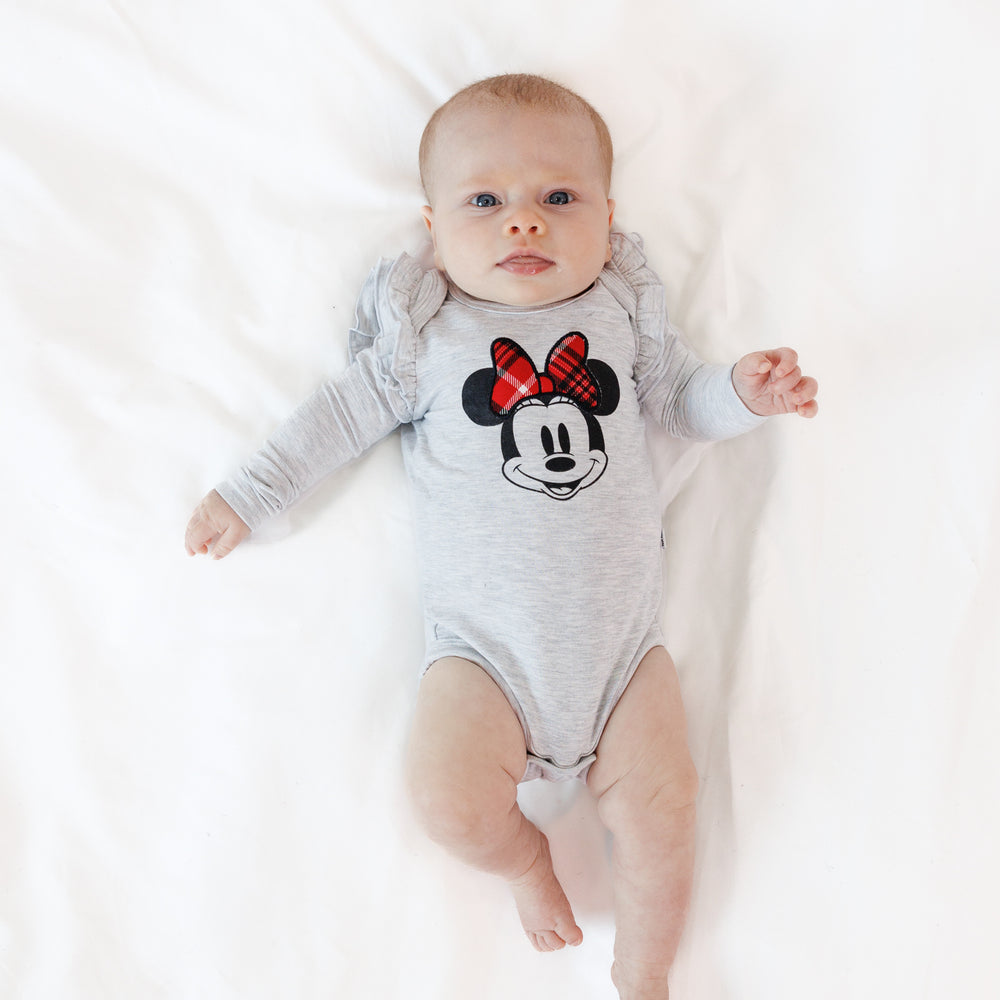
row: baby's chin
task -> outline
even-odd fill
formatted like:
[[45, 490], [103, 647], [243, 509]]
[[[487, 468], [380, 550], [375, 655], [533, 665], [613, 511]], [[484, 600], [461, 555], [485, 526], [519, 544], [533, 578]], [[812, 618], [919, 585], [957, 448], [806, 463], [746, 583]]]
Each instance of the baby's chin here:
[[449, 281], [467, 297], [489, 303], [519, 307], [540, 307], [570, 300], [586, 292], [596, 281], [597, 275], [590, 277], [570, 276], [547, 272], [543, 275], [525, 276], [498, 275], [487, 281], [469, 281], [457, 280], [447, 269], [442, 269]]

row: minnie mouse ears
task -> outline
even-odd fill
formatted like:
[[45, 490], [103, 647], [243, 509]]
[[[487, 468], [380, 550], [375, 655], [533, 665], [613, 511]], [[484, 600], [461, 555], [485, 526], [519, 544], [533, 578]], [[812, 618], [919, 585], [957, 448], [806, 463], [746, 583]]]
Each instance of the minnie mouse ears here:
[[583, 411], [603, 415], [614, 412], [620, 397], [618, 381], [614, 371], [601, 361], [587, 361], [588, 343], [584, 335], [574, 331], [561, 338], [551, 349], [542, 372], [538, 372], [527, 353], [514, 340], [499, 337], [491, 346], [494, 368], [482, 369], [469, 376], [463, 388], [463, 407], [467, 415], [476, 423], [487, 426], [501, 423], [524, 401], [538, 397], [558, 395], [569, 399]]

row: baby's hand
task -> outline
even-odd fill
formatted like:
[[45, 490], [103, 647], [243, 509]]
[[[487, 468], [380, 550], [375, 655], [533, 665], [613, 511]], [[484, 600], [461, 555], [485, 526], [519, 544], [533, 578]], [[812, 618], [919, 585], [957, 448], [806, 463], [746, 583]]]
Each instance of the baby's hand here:
[[251, 533], [249, 528], [217, 491], [213, 490], [198, 505], [188, 524], [185, 537], [186, 551], [190, 555], [211, 553], [212, 559], [220, 559], [227, 555]]
[[788, 348], [779, 349], [749, 354], [736, 363], [732, 378], [734, 387], [744, 404], [753, 412], [762, 416], [792, 413], [808, 418], [814, 417], [818, 411], [818, 404], [815, 399], [818, 389], [818, 382], [812, 377], [803, 377], [795, 350]]

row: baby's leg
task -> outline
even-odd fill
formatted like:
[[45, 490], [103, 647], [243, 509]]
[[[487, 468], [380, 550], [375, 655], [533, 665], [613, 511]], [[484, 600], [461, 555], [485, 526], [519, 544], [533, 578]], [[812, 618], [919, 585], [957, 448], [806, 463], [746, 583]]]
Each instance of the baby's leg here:
[[410, 742], [408, 780], [416, 810], [431, 838], [472, 867], [499, 875], [510, 884], [524, 928], [534, 946], [541, 951], [558, 950], [566, 944], [579, 944], [583, 937], [564, 893], [554, 873], [546, 837], [523, 816], [517, 802], [517, 785], [526, 767], [526, 748], [521, 725], [503, 693], [479, 665], [451, 656], [433, 664], [421, 682]]
[[676, 672], [668, 653], [658, 646], [645, 656], [605, 727], [587, 783], [597, 798], [599, 814], [614, 837], [613, 856], [616, 924], [615, 960], [612, 975], [622, 1000], [664, 1000], [668, 997], [667, 975], [678, 946], [690, 898], [694, 856], [694, 830], [697, 778], [686, 744], [686, 728]]

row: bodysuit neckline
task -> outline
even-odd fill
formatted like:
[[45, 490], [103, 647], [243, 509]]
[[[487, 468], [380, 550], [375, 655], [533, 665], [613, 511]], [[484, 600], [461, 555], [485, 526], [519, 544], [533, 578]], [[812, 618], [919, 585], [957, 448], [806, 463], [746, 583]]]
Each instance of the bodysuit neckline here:
[[597, 280], [581, 292], [569, 298], [537, 306], [522, 306], [505, 304], [477, 298], [468, 294], [461, 289], [447, 278], [448, 297], [478, 311], [495, 313], [528, 315], [547, 312], [559, 309], [580, 301], [590, 294], [597, 285]]

